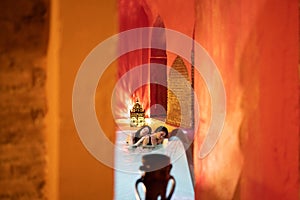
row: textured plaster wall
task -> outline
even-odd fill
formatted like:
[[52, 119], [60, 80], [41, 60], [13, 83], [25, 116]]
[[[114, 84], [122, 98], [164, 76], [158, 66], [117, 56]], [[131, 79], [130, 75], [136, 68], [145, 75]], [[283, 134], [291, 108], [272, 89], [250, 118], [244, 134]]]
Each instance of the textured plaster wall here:
[[[298, 159], [299, 137], [299, 96], [298, 89], [299, 85], [298, 74], [298, 1], [273, 1], [265, 0], [263, 1], [243, 1], [239, 2], [227, 1], [196, 1], [196, 38], [209, 52], [219, 68], [223, 78], [227, 94], [227, 116], [221, 138], [215, 148], [207, 158], [200, 160], [197, 156], [205, 131], [205, 125], [209, 120], [209, 111], [201, 117], [202, 126], [197, 135], [197, 142], [195, 146], [195, 154], [196, 193], [197, 199], [298, 199], [299, 185]], [[201, 95], [202, 87], [199, 81], [195, 81], [201, 106], [209, 103], [209, 96]]]
[[47, 194], [45, 193], [47, 163], [45, 133], [45, 117], [47, 113], [46, 88], [46, 57], [48, 38], [49, 12], [49, 0], [40, 0], [30, 1], [24, 0], [14, 1], [4, 0], [0, 2], [0, 119], [0, 199], [46, 199]]

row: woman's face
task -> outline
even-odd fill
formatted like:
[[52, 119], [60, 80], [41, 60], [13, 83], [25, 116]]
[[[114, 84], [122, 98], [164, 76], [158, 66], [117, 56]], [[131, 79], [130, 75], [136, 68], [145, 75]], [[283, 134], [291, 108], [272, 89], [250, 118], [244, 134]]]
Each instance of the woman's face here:
[[147, 135], [149, 132], [149, 131], [148, 127], [144, 127], [140, 132], [140, 135], [143, 136]]
[[166, 133], [163, 131], [159, 131], [158, 134], [160, 138], [162, 138], [166, 137]]

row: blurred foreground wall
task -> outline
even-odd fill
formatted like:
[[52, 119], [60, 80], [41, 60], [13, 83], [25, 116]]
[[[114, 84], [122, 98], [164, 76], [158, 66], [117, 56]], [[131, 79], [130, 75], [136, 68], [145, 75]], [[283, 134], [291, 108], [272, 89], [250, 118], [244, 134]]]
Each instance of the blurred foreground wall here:
[[49, 10], [50, 8], [48, 0], [42, 0], [28, 1], [26, 0], [14, 1], [5, 0], [0, 2], [0, 120], [0, 199], [46, 199], [46, 171], [47, 165], [45, 133], [45, 117], [47, 113], [46, 86], [46, 57], [48, 41], [49, 19]]

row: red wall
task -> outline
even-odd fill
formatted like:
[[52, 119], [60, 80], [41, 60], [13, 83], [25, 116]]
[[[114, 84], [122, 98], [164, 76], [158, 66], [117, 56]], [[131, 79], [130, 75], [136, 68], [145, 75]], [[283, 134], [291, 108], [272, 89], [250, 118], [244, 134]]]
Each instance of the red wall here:
[[[196, 1], [196, 38], [209, 52], [219, 68], [223, 78], [227, 94], [227, 117], [221, 138], [215, 149], [207, 158], [200, 160], [197, 156], [205, 131], [199, 130], [195, 146], [195, 155], [196, 193], [197, 199], [281, 199], [298, 199], [299, 185], [298, 181], [299, 117], [298, 42], [298, 1], [289, 1], [259, 0], [255, 1]], [[209, 97], [198, 94], [203, 90], [200, 81], [194, 81], [198, 84], [197, 90], [199, 101], [209, 102]], [[204, 114], [201, 121], [207, 123], [209, 114]]]

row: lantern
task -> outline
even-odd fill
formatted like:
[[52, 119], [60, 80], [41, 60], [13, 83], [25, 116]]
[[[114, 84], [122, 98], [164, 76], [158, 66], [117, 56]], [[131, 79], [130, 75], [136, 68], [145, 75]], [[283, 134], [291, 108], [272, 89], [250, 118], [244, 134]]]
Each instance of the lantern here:
[[136, 102], [130, 111], [130, 126], [133, 127], [139, 127], [145, 125], [145, 111], [142, 106], [139, 102], [137, 98]]

